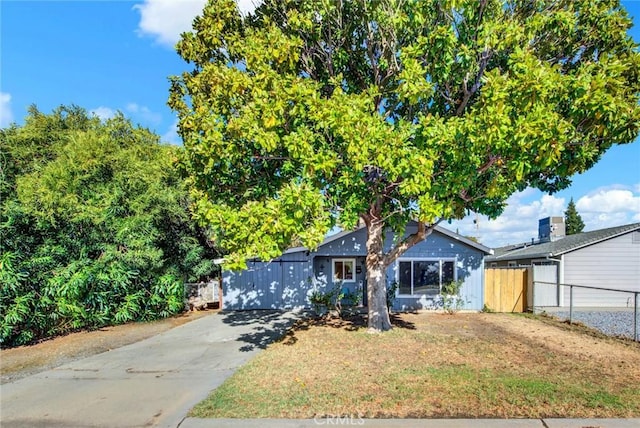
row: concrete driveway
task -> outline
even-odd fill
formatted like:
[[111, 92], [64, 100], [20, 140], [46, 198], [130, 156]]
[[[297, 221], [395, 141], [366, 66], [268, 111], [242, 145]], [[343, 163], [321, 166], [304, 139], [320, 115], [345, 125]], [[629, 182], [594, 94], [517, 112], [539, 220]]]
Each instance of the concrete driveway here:
[[189, 409], [204, 398], [238, 368], [274, 340], [282, 336], [300, 315], [289, 312], [246, 311], [242, 312], [217, 313], [201, 318], [140, 342], [90, 357], [0, 386], [0, 424], [3, 428], [12, 427], [135, 427], [144, 426], [177, 427], [186, 416]]

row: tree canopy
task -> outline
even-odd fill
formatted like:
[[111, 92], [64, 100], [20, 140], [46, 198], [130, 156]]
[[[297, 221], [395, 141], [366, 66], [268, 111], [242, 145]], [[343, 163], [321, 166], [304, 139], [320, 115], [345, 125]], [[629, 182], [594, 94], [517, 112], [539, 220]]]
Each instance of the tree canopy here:
[[[313, 249], [333, 225], [353, 229], [361, 220], [368, 229], [367, 268], [369, 291], [369, 327], [379, 331], [390, 327], [384, 313], [384, 269], [411, 246], [425, 238], [439, 221], [464, 217], [470, 211], [494, 217], [500, 214], [509, 195], [530, 186], [550, 193], [568, 187], [572, 175], [589, 169], [611, 145], [629, 143], [638, 135], [640, 54], [627, 32], [632, 23], [617, 1], [585, 0], [565, 1], [445, 0], [265, 1], [253, 14], [242, 16], [233, 0], [210, 0], [177, 45], [177, 51], [193, 68], [172, 79], [169, 104], [179, 115], [179, 132], [186, 148], [185, 165], [190, 172], [199, 218], [213, 228], [216, 241], [229, 251], [228, 267], [241, 268], [248, 257], [275, 258], [295, 239]], [[404, 237], [385, 250], [383, 230], [391, 226], [400, 236], [409, 220], [417, 220], [418, 232]]]
[[0, 226], [0, 303], [2, 308], [0, 320], [0, 342], [3, 346], [19, 344], [80, 328], [156, 318], [182, 311], [184, 307], [184, 280], [200, 280], [214, 273], [213, 259], [215, 254], [202, 231], [193, 225], [189, 209], [189, 195], [175, 166], [180, 148], [160, 145], [158, 137], [146, 129], [135, 127], [121, 115], [104, 122], [78, 107], [59, 107], [51, 114], [43, 114], [32, 106], [24, 126], [13, 126], [0, 131], [2, 218]]
[[566, 210], [564, 213], [565, 219], [566, 235], [570, 235], [580, 233], [584, 230], [585, 225], [581, 217], [576, 208], [573, 198], [571, 198]]

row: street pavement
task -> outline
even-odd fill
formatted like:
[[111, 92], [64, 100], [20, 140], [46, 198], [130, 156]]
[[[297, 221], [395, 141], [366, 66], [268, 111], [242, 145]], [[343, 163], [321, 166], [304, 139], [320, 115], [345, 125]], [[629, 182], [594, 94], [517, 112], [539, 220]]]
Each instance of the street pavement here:
[[83, 359], [0, 386], [0, 424], [1, 428], [18, 427], [134, 427], [148, 426], [174, 428], [180, 425], [190, 409], [216, 388], [239, 367], [274, 340], [283, 335], [299, 315], [291, 312], [240, 312], [214, 313], [142, 341]]

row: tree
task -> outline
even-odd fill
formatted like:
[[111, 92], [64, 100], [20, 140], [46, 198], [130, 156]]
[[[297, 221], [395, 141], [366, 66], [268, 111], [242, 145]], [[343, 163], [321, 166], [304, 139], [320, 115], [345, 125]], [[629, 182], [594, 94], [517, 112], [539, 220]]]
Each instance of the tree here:
[[565, 219], [566, 235], [571, 235], [579, 233], [583, 231], [585, 225], [580, 215], [577, 211], [573, 198], [571, 198], [566, 210], [564, 213]]
[[[467, 0], [429, 1], [376, 0], [332, 1], [266, 0], [254, 13], [243, 17], [232, 0], [211, 0], [193, 23], [193, 31], [183, 34], [176, 51], [193, 69], [171, 78], [169, 105], [179, 114], [179, 132], [186, 148], [185, 165], [190, 173], [199, 219], [211, 226], [217, 243], [228, 250], [227, 267], [242, 268], [247, 257], [276, 258], [294, 238], [313, 249], [334, 224], [350, 229], [362, 221], [367, 228], [368, 326], [372, 332], [391, 328], [385, 301], [385, 269], [410, 247], [426, 238], [440, 221], [462, 217], [470, 211], [494, 217], [501, 213], [508, 195], [531, 186], [550, 193], [567, 187], [573, 174], [587, 170], [611, 145], [632, 142], [638, 133], [640, 56], [626, 32], [632, 23], [617, 1], [584, 0], [570, 1]], [[385, 229], [392, 228], [401, 239], [385, 243]], [[408, 221], [417, 220], [417, 231], [405, 234]]]
[[57, 108], [50, 116], [32, 107], [24, 125], [0, 130], [0, 151], [2, 162], [0, 173], [0, 190], [2, 194], [0, 232], [0, 342], [3, 346], [20, 344], [81, 328], [94, 328], [110, 324], [168, 316], [184, 309], [184, 280], [198, 280], [214, 273], [213, 258], [218, 255], [208, 244], [204, 233], [192, 222], [188, 192], [176, 166], [181, 148], [160, 145], [158, 136], [145, 129], [135, 127], [120, 114], [104, 123], [77, 106]]

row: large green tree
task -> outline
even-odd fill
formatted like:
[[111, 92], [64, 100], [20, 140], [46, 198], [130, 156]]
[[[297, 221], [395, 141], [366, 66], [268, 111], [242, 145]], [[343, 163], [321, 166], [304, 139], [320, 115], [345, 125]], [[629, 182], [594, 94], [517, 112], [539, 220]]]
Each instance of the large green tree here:
[[176, 165], [181, 148], [159, 144], [159, 137], [145, 129], [134, 126], [121, 115], [104, 122], [78, 107], [59, 107], [51, 114], [44, 114], [32, 107], [24, 125], [0, 130], [0, 190], [1, 194], [0, 251], [0, 345], [5, 346], [19, 344], [80, 328], [91, 328], [133, 320], [145, 320], [169, 315], [184, 310], [184, 281], [204, 278], [216, 271], [212, 261], [216, 255], [203, 233], [191, 219], [189, 195]]
[[576, 208], [573, 198], [571, 198], [566, 210], [564, 213], [565, 219], [566, 235], [570, 235], [580, 233], [584, 230], [585, 225], [581, 217]]
[[[543, 1], [453, 0], [352, 0], [267, 0], [251, 15], [241, 16], [233, 0], [211, 0], [177, 44], [177, 51], [192, 69], [172, 78], [169, 104], [179, 115], [179, 131], [186, 149], [186, 164], [193, 180], [200, 219], [213, 227], [216, 241], [229, 251], [228, 266], [240, 269], [247, 257], [276, 258], [295, 238], [313, 249], [334, 224], [350, 229], [362, 221], [367, 229], [368, 324], [373, 332], [391, 328], [385, 302], [385, 269], [409, 248], [427, 237], [440, 221], [462, 217], [470, 211], [494, 217], [500, 214], [509, 195], [530, 186], [551, 192], [567, 187], [573, 174], [589, 169], [611, 145], [631, 142], [638, 135], [640, 55], [627, 33], [632, 22], [616, 0]], [[391, 226], [402, 238], [385, 243], [385, 229]], [[416, 233], [403, 233], [409, 220], [418, 221]]]

